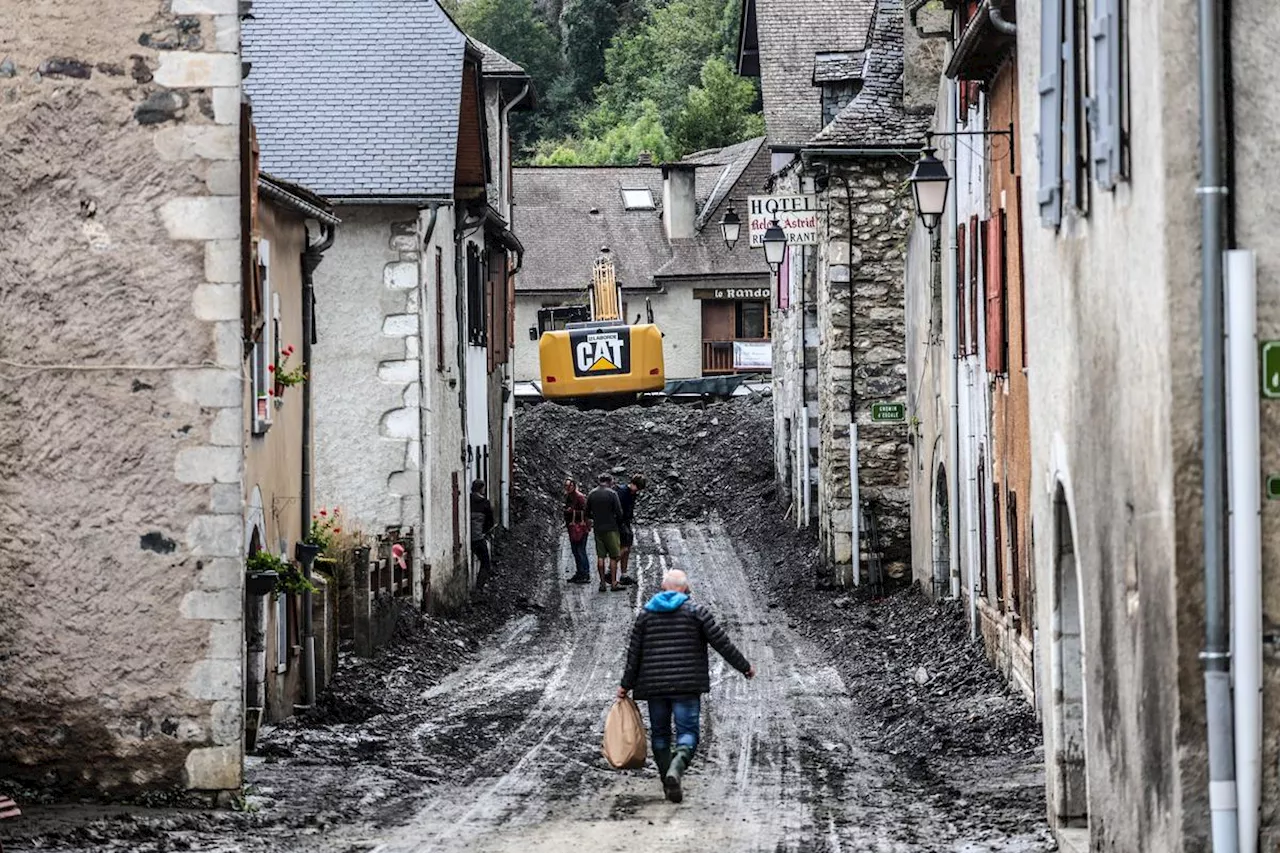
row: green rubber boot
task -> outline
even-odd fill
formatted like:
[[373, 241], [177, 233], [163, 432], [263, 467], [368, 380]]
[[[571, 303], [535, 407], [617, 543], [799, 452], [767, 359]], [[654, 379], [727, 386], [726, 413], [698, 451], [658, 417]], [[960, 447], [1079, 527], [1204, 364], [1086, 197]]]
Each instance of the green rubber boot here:
[[659, 779], [663, 784], [665, 793], [665, 779], [672, 760], [672, 750], [668, 747], [653, 747], [653, 754], [659, 774]]
[[694, 753], [694, 748], [686, 745], [678, 745], [672, 752], [671, 762], [667, 771], [664, 775], [664, 791], [668, 800], [674, 803], [681, 803], [683, 798], [682, 785], [682, 776], [690, 764]]

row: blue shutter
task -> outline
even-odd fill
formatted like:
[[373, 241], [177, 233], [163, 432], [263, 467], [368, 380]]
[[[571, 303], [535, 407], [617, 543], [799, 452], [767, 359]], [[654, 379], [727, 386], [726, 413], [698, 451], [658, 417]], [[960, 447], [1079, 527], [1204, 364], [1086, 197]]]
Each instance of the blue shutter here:
[[1038, 134], [1039, 178], [1037, 198], [1042, 224], [1048, 227], [1057, 227], [1061, 217], [1061, 170], [1062, 108], [1061, 48], [1062, 42], [1062, 0], [1041, 0], [1041, 72], [1039, 86], [1039, 123]]
[[1062, 0], [1063, 12], [1061, 56], [1062, 62], [1063, 119], [1063, 181], [1069, 191], [1067, 199], [1075, 209], [1082, 210], [1084, 206], [1084, 190], [1080, 156], [1081, 131], [1080, 126], [1081, 92], [1079, 84], [1077, 31], [1077, 0]]
[[1095, 0], [1094, 15], [1091, 32], [1094, 48], [1095, 86], [1091, 105], [1092, 157], [1097, 181], [1103, 188], [1111, 189], [1122, 176], [1121, 125], [1120, 111], [1122, 76], [1120, 49], [1120, 17], [1119, 0]]

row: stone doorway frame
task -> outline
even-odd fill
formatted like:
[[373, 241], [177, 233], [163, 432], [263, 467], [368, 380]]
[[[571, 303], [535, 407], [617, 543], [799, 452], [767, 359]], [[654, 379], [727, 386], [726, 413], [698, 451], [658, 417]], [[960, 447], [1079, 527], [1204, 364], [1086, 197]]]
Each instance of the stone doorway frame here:
[[1052, 768], [1052, 810], [1056, 828], [1087, 829], [1089, 825], [1086, 675], [1086, 633], [1083, 616], [1082, 581], [1075, 543], [1074, 518], [1063, 483], [1059, 481], [1055, 488], [1053, 500], [1053, 568], [1051, 640], [1050, 652], [1052, 755], [1047, 757]]
[[932, 573], [932, 587], [934, 600], [941, 600], [949, 596], [951, 568], [950, 562], [951, 542], [950, 515], [947, 473], [944, 463], [939, 462], [935, 469], [932, 529], [933, 550]]

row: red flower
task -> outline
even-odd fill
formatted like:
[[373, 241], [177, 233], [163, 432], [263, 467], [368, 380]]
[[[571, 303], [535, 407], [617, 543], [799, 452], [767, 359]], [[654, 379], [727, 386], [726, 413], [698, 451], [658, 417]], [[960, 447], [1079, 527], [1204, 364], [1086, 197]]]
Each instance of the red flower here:
[[274, 373], [276, 369], [275, 365], [273, 363], [272, 365], [268, 365], [268, 368], [267, 368], [269, 372]]
[[342, 533], [341, 528], [336, 528], [336, 526], [333, 530], [333, 533], [337, 534]]
[[325, 509], [321, 509], [319, 513], [321, 517], [322, 516], [327, 516], [327, 512]]
[[286, 346], [285, 355], [292, 355], [294, 351], [294, 347], [291, 345]]
[[274, 389], [268, 389], [267, 393], [269, 397], [273, 397], [274, 395]]

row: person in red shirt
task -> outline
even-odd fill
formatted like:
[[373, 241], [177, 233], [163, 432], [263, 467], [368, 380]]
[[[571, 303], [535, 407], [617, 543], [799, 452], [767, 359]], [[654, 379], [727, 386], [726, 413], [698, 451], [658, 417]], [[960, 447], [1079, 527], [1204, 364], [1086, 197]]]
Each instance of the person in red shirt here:
[[579, 490], [575, 481], [567, 478], [564, 483], [564, 520], [570, 543], [576, 572], [566, 580], [571, 583], [584, 584], [590, 583], [590, 561], [587, 549], [587, 541], [590, 525], [586, 515], [586, 498]]

